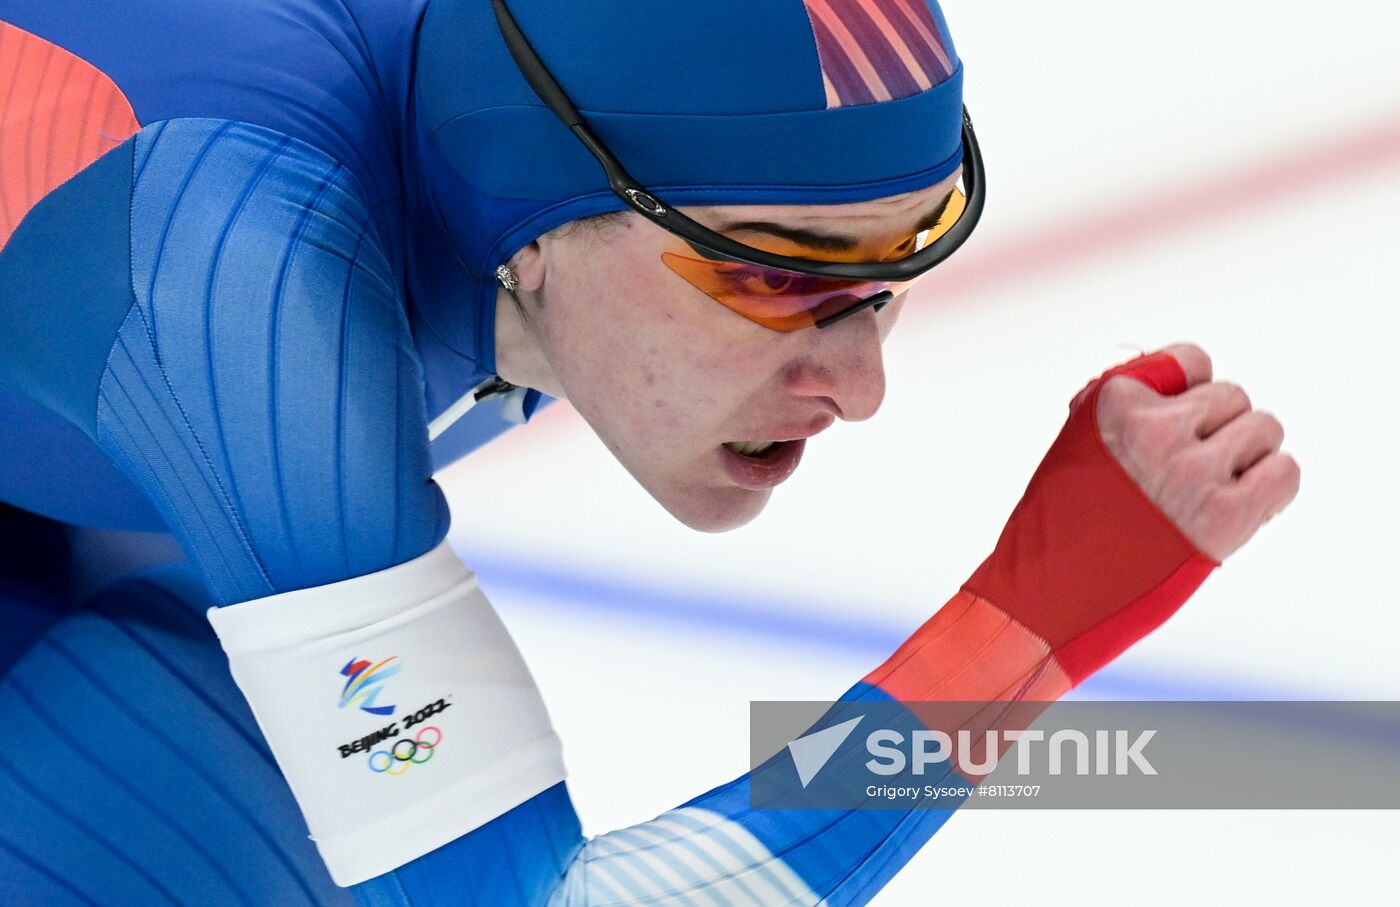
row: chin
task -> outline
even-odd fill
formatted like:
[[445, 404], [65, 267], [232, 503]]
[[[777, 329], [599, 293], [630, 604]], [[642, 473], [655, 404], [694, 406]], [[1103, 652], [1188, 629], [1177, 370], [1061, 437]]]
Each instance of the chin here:
[[735, 487], [691, 489], [678, 494], [659, 494], [652, 492], [654, 498], [673, 516], [688, 528], [707, 533], [721, 533], [742, 527], [757, 517], [767, 505], [772, 493], [771, 489], [757, 492]]

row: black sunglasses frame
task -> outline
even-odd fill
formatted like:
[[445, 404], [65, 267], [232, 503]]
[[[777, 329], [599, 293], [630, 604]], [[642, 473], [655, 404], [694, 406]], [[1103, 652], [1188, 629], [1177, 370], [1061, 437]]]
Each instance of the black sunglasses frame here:
[[[597, 137], [539, 57], [509, 11], [504, 0], [493, 0], [493, 9], [504, 40], [521, 73], [541, 100], [574, 134], [603, 167], [612, 190], [628, 207], [667, 231], [718, 256], [751, 265], [807, 275], [872, 282], [902, 282], [918, 277], [950, 257], [970, 236], [979, 221], [986, 201], [982, 158], [969, 113], [963, 107], [964, 181], [968, 203], [961, 217], [947, 233], [924, 248], [904, 258], [882, 262], [836, 262], [785, 256], [757, 249], [713, 231], [676, 210], [642, 187]], [[831, 322], [855, 313], [854, 309], [834, 315]], [[872, 304], [879, 296], [865, 302]]]

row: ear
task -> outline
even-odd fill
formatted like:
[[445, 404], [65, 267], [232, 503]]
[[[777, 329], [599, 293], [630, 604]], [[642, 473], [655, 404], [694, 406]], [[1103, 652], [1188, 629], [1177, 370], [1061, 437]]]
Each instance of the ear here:
[[518, 290], [530, 292], [538, 291], [544, 282], [544, 258], [539, 241], [534, 241], [516, 252], [509, 260], [508, 264], [518, 277], [519, 283]]

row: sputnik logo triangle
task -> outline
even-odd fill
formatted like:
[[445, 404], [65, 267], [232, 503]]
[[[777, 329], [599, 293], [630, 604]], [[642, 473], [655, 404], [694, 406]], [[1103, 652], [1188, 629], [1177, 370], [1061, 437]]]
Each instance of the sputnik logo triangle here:
[[828, 727], [792, 741], [787, 746], [790, 752], [802, 786], [805, 789], [816, 775], [826, 764], [863, 718], [859, 716], [839, 724]]

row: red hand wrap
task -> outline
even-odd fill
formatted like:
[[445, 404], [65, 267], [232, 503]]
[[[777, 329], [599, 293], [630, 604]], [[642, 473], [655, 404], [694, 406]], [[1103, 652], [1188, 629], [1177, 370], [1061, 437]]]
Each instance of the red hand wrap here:
[[1105, 445], [1097, 427], [1097, 402], [1103, 384], [1114, 375], [1127, 375], [1168, 396], [1186, 390], [1186, 377], [1179, 363], [1167, 353], [1155, 353], [1115, 367], [1088, 384], [1060, 434], [1030, 482], [991, 555], [964, 585], [963, 589], [990, 602], [1045, 640], [1075, 686], [1169, 618], [1219, 564], [1200, 552], [1139, 488]]

